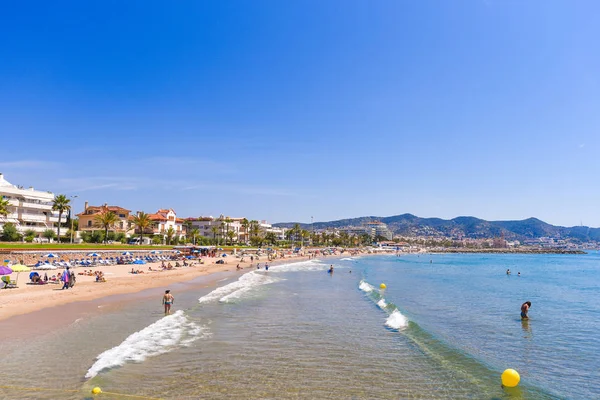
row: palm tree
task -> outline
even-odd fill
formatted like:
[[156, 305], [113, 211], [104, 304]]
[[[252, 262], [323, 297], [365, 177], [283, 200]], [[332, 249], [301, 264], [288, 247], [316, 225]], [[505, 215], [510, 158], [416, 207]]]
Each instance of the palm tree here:
[[60, 235], [61, 221], [63, 213], [69, 211], [71, 208], [70, 203], [70, 199], [63, 195], [57, 195], [53, 201], [52, 211], [59, 211], [58, 226], [58, 240], [60, 244]]
[[214, 244], [218, 244], [217, 241], [217, 232], [219, 232], [219, 228], [218, 228], [214, 225], [210, 227], [210, 230], [213, 234], [213, 241], [216, 243]]
[[227, 231], [227, 233], [226, 234], [229, 240], [229, 244], [232, 245], [233, 245], [233, 240], [235, 237], [236, 236], [234, 231]]
[[0, 216], [2, 216], [5, 218], [8, 216], [9, 212], [8, 208], [10, 205], [8, 200], [3, 198], [4, 197], [0, 197]]
[[169, 226], [165, 233], [166, 235], [166, 240], [168, 245], [170, 245], [175, 234], [175, 231], [172, 226]]
[[249, 240], [249, 229], [250, 223], [247, 218], [243, 218], [241, 222], [241, 226], [244, 228], [245, 236], [245, 242], [247, 243]]
[[200, 232], [199, 229], [192, 229], [190, 233], [190, 238], [191, 238], [194, 245], [196, 245], [196, 241], [199, 236], [200, 236]]
[[149, 216], [149, 215], [143, 212], [139, 212], [138, 214], [134, 216], [132, 220], [133, 224], [136, 228], [140, 230], [140, 245], [143, 244], [143, 236], [144, 230], [151, 226], [152, 225], [152, 221]]
[[[230, 223], [234, 222], [232, 221], [228, 216], [224, 221], [226, 225], [226, 236], [229, 237], [230, 227]], [[231, 244], [232, 244], [231, 240], [230, 243]]]
[[183, 225], [185, 227], [186, 237], [189, 238], [192, 236], [190, 235], [193, 227], [192, 225], [192, 221], [188, 220], [184, 220]]
[[108, 231], [114, 227], [120, 220], [118, 216], [113, 212], [105, 208], [102, 212], [99, 213], [94, 216], [94, 221], [97, 226], [103, 227], [105, 232], [104, 237], [104, 243], [107, 243], [108, 239]]

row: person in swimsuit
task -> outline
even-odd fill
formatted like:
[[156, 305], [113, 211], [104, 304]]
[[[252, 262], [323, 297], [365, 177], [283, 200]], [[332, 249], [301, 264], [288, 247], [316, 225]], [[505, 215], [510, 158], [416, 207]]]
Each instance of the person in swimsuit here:
[[170, 294], [170, 290], [166, 290], [162, 300], [163, 306], [164, 304], [165, 315], [169, 315], [170, 313], [171, 306], [174, 302], [174, 296]]
[[531, 306], [531, 302], [530, 301], [526, 301], [528, 302], [523, 303], [521, 307], [521, 317], [523, 320], [527, 320], [528, 318], [528, 312]]

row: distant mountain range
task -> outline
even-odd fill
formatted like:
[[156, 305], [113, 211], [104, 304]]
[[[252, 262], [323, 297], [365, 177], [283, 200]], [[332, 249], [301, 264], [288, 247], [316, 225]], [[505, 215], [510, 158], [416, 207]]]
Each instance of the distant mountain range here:
[[[503, 236], [508, 240], [517, 240], [534, 239], [542, 237], [548, 237], [574, 240], [583, 242], [590, 241], [600, 241], [600, 228], [592, 228], [584, 226], [567, 227], [555, 226], [544, 222], [536, 218], [514, 221], [488, 221], [473, 217], [463, 216], [448, 220], [437, 218], [421, 218], [411, 214], [404, 214], [388, 217], [381, 217], [371, 216], [325, 222], [314, 222], [313, 229], [341, 228], [351, 226], [361, 226], [364, 222], [379, 221], [385, 223], [394, 234], [406, 236], [437, 236], [475, 238], [494, 238]], [[294, 222], [273, 224], [279, 227], [294, 227]], [[300, 224], [303, 229], [311, 229], [311, 224]]]

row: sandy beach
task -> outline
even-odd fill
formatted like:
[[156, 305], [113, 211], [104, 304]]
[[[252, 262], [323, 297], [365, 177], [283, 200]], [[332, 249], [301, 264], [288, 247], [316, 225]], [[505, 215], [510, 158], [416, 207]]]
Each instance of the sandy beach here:
[[[217, 258], [203, 258], [204, 265], [195, 260], [193, 266], [177, 268], [170, 270], [160, 270], [161, 263], [149, 263], [142, 265], [114, 265], [91, 267], [79, 267], [74, 270], [76, 274], [87, 270], [100, 271], [104, 273], [107, 282], [95, 282], [95, 276], [77, 275], [76, 284], [73, 288], [66, 290], [61, 290], [62, 284], [51, 283], [44, 285], [29, 285], [29, 272], [21, 273], [18, 278], [18, 288], [0, 290], [0, 320], [48, 308], [75, 302], [93, 300], [112, 295], [134, 293], [151, 288], [164, 287], [170, 284], [188, 281], [200, 276], [226, 271], [235, 271], [238, 264], [245, 269], [256, 267], [257, 261], [253, 263], [247, 258], [244, 262], [234, 258], [227, 259], [225, 264], [216, 264]], [[292, 256], [274, 260], [268, 263], [274, 265], [280, 263], [308, 260], [308, 256]], [[132, 268], [145, 272], [137, 275], [131, 273]], [[265, 256], [258, 261], [263, 267], [267, 260]], [[49, 277], [63, 270], [59, 270], [47, 272]], [[46, 272], [39, 270], [41, 277]], [[11, 279], [16, 279], [16, 274], [12, 274]]]

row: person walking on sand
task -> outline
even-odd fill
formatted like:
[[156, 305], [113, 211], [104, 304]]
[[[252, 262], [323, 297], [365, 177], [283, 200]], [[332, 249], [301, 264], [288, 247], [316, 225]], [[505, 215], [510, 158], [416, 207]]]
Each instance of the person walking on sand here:
[[524, 320], [528, 320], [528, 312], [531, 306], [531, 302], [530, 301], [526, 301], [526, 302], [522, 304], [521, 309], [521, 319]]
[[69, 289], [70, 285], [69, 283], [70, 279], [70, 274], [69, 267], [67, 267], [63, 273], [62, 275], [63, 285], [62, 290], [67, 289]]
[[165, 315], [169, 315], [170, 314], [171, 306], [174, 302], [174, 297], [171, 293], [170, 295], [170, 290], [166, 290], [162, 300], [163, 306], [164, 304], [164, 309]]

